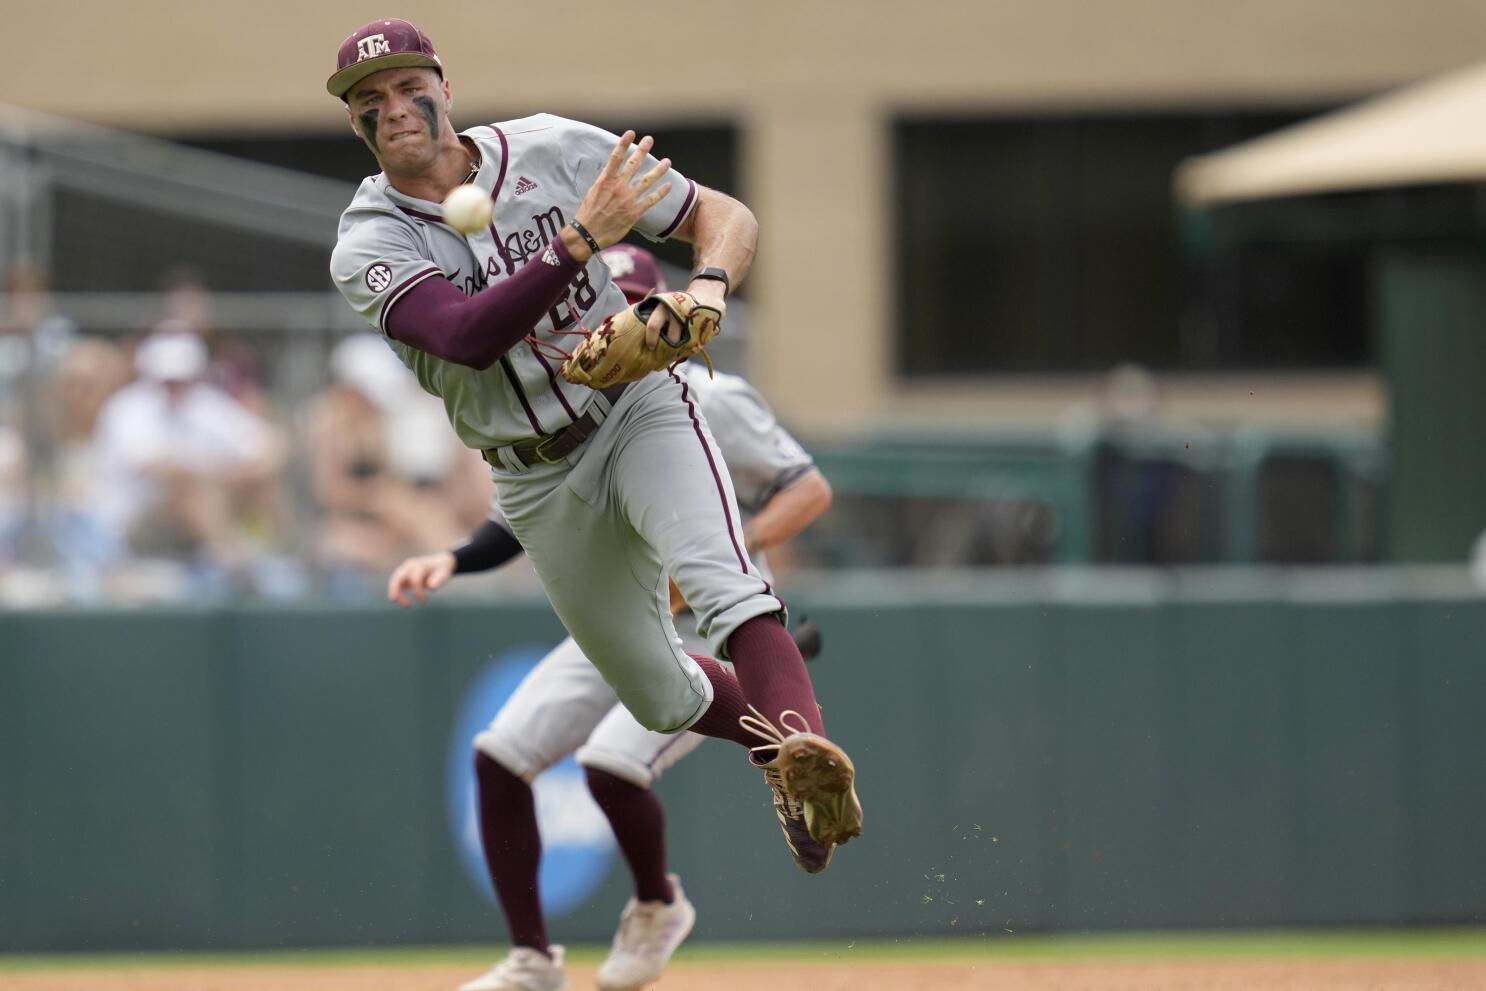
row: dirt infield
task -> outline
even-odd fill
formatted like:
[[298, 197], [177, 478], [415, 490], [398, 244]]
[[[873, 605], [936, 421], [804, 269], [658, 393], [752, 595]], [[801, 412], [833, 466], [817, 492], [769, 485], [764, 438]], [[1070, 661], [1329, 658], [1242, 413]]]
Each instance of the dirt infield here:
[[[1028, 963], [1016, 962], [952, 963], [793, 964], [776, 966], [677, 963], [656, 986], [657, 991], [750, 991], [768, 988], [790, 988], [799, 991], [1054, 991], [1238, 991], [1245, 988], [1272, 991], [1445, 991], [1486, 988], [1486, 959], [1472, 960], [1233, 961]], [[270, 965], [43, 970], [0, 973], [2, 991], [353, 991], [450, 991], [476, 974], [479, 968], [396, 964], [384, 966]], [[593, 966], [570, 968], [570, 990], [593, 989]]]

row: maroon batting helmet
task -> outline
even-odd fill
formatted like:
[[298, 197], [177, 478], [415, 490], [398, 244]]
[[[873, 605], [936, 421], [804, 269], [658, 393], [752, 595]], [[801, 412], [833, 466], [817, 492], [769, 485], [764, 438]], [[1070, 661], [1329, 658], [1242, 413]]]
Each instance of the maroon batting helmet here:
[[615, 283], [632, 303], [642, 299], [652, 291], [664, 292], [668, 289], [656, 257], [645, 249], [626, 244], [618, 244], [602, 250], [601, 257], [608, 267]]

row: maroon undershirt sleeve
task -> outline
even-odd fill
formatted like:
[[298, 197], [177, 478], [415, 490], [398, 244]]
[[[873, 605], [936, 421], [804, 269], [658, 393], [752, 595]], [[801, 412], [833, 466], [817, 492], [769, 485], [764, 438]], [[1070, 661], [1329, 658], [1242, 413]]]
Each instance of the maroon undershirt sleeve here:
[[[531, 333], [543, 316], [564, 296], [570, 282], [582, 268], [559, 238], [553, 238], [548, 248], [535, 255], [511, 276], [468, 298], [446, 279], [431, 275], [415, 286], [391, 307], [383, 322], [391, 338], [451, 362], [483, 370]], [[544, 260], [549, 254], [556, 258], [557, 264]]]

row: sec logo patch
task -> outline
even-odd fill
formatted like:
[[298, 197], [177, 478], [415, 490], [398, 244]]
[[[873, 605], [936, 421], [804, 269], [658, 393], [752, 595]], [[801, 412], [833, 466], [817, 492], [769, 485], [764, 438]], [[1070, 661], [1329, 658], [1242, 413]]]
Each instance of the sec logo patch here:
[[367, 271], [365, 277], [366, 284], [373, 291], [379, 293], [387, 289], [392, 280], [392, 273], [390, 267], [383, 263], [375, 263]]

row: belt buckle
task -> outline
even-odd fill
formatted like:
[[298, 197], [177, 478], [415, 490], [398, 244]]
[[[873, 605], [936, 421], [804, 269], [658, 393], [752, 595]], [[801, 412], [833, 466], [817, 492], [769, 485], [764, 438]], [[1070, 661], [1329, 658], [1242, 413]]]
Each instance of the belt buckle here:
[[549, 458], [544, 450], [548, 444], [554, 443], [563, 436], [563, 432], [559, 432], [551, 435], [536, 445], [532, 450], [537, 459], [543, 463], [553, 465], [559, 464], [563, 460], [562, 456], [555, 458]]

